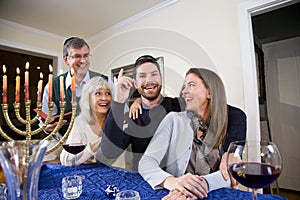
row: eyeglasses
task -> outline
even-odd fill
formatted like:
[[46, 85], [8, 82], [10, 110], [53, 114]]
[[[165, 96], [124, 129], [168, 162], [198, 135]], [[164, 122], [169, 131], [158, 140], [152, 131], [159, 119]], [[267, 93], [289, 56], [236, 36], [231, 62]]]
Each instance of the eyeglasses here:
[[78, 54], [74, 54], [76, 55], [68, 56], [69, 57], [76, 60], [81, 60], [83, 58], [84, 59], [88, 59], [92, 56], [90, 54], [86, 54], [82, 55]]

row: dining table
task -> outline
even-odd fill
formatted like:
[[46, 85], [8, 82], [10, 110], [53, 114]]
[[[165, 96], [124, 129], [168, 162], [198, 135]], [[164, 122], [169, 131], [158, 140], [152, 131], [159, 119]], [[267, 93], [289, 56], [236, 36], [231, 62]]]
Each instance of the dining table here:
[[[82, 193], [78, 199], [79, 200], [111, 200], [115, 197], [109, 197], [105, 191], [109, 185], [117, 187], [118, 190], [134, 190], [138, 191], [142, 200], [158, 200], [167, 195], [169, 191], [164, 189], [154, 190], [142, 177], [138, 172], [136, 172], [124, 169], [107, 166], [101, 163], [94, 163], [90, 164], [83, 164], [76, 166], [64, 166], [60, 164], [43, 164], [41, 168], [39, 179], [38, 198], [40, 200], [58, 200], [63, 199], [62, 186], [62, 178], [66, 176], [75, 175], [84, 176], [82, 183]], [[252, 199], [251, 192], [249, 192], [237, 189], [227, 188], [222, 188], [220, 189], [209, 192], [207, 200], [217, 200], [221, 199], [223, 200]], [[268, 194], [258, 194], [258, 200], [268, 200], [272, 199], [277, 200], [283, 200], [287, 198], [276, 195]]]

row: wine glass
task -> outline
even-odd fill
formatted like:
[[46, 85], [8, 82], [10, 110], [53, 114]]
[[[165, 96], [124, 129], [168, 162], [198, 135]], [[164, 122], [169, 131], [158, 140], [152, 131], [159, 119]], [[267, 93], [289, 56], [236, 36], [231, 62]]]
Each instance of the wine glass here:
[[[70, 138], [70, 136], [63, 144], [63, 149], [69, 153], [74, 155], [74, 158], [71, 158], [72, 166], [74, 170], [75, 174], [76, 172], [76, 163], [77, 155], [83, 151], [85, 149], [87, 141], [86, 138], [87, 137], [84, 134], [78, 135], [75, 137]], [[83, 176], [82, 178], [84, 178]]]
[[252, 199], [257, 200], [257, 196], [256, 189], [263, 188], [267, 187], [275, 181], [279, 176], [281, 172], [282, 168], [282, 161], [280, 153], [275, 143], [267, 141], [234, 141], [236, 142], [231, 142], [228, 148], [227, 163], [228, 169], [233, 178], [241, 184], [247, 187], [252, 189]]
[[81, 195], [82, 191], [82, 180], [86, 177], [82, 175], [77, 175], [76, 164], [76, 156], [85, 149], [87, 141], [86, 138], [87, 137], [83, 134], [76, 134], [78, 135], [73, 135], [66, 140], [63, 144], [63, 149], [69, 153], [74, 155], [74, 157], [71, 157], [72, 167], [74, 172], [74, 176], [65, 176], [62, 180], [62, 192], [65, 199], [75, 199], [79, 197]]

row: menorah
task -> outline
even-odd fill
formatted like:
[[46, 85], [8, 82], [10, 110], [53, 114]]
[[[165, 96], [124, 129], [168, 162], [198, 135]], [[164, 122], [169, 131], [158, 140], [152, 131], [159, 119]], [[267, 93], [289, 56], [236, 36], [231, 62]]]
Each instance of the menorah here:
[[[50, 122], [53, 108], [53, 102], [49, 102], [48, 106], [49, 110], [48, 116], [42, 126], [34, 130], [30, 130], [32, 125], [39, 120], [42, 107], [42, 103], [38, 102], [37, 105], [37, 111], [36, 115], [32, 120], [30, 117], [30, 109], [31, 101], [26, 99], [25, 106], [25, 111], [26, 115], [25, 120], [20, 114], [20, 103], [14, 103], [14, 107], [16, 116], [18, 121], [27, 126], [25, 131], [21, 130], [14, 125], [10, 119], [8, 109], [8, 104], [2, 104], [2, 110], [4, 118], [7, 124], [8, 124], [12, 131], [26, 137], [26, 140], [31, 140], [31, 137], [43, 131]], [[68, 136], [71, 130], [73, 125], [76, 112], [76, 106], [77, 106], [76, 102], [72, 102], [72, 115], [70, 123], [68, 129], [64, 135], [54, 146], [47, 150], [46, 155], [55, 151], [58, 147], [62, 145]], [[54, 137], [61, 127], [63, 121], [64, 113], [65, 102], [60, 102], [60, 111], [58, 123], [54, 130], [43, 139], [46, 140], [50, 140]], [[10, 141], [14, 140], [4, 132], [0, 125], [0, 133], [6, 140]]]
[[[39, 176], [39, 172], [44, 154], [49, 154], [53, 152], [65, 142], [73, 126], [76, 112], [77, 102], [76, 104], [75, 85], [75, 76], [72, 76], [72, 83], [71, 87], [72, 91], [72, 99], [71, 103], [72, 107], [72, 116], [67, 130], [62, 138], [53, 146], [46, 151], [47, 146], [44, 151], [40, 151], [39, 146], [33, 147], [37, 143], [36, 140], [32, 140], [32, 136], [44, 131], [45, 127], [51, 122], [53, 110], [52, 91], [52, 81], [53, 77], [52, 72], [52, 66], [49, 65], [50, 74], [48, 79], [49, 93], [48, 114], [43, 124], [34, 130], [32, 130], [32, 125], [40, 119], [42, 111], [42, 104], [41, 100], [42, 92], [42, 80], [39, 81], [38, 86], [36, 109], [36, 115], [31, 118], [31, 102], [29, 94], [29, 64], [27, 61], [26, 65], [24, 89], [25, 97], [25, 117], [20, 115], [20, 84], [19, 69], [17, 68], [15, 99], [15, 103], [13, 103], [14, 111], [17, 121], [26, 126], [26, 131], [16, 127], [10, 118], [9, 105], [7, 102], [7, 79], [5, 66], [3, 66], [3, 79], [2, 110], [4, 118], [7, 124], [13, 132], [26, 137], [26, 140], [16, 141], [0, 127], [0, 133], [4, 139], [15, 143], [3, 143], [0, 147], [0, 155], [1, 165], [4, 171], [8, 183], [9, 193], [11, 199], [36, 199], [37, 197], [38, 180], [36, 180]], [[38, 140], [40, 144], [44, 141], [50, 141], [57, 133], [63, 124], [66, 103], [64, 97], [64, 80], [61, 75], [60, 82], [60, 100], [59, 104], [60, 110], [57, 126], [45, 137]], [[15, 151], [18, 151], [18, 158], [22, 157], [22, 164], [20, 165], [18, 160], [15, 164], [10, 160], [14, 159], [11, 153]], [[12, 194], [16, 190], [17, 194]], [[13, 168], [12, 168], [8, 165], [13, 165]], [[17, 180], [13, 178], [17, 176]], [[4, 165], [6, 161], [8, 164]]]

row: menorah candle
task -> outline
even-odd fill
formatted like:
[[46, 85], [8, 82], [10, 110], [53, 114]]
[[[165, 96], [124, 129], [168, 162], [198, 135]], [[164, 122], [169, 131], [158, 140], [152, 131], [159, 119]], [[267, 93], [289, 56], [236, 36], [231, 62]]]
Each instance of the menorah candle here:
[[72, 102], [76, 102], [76, 98], [75, 85], [75, 75], [74, 70], [75, 69], [71, 68], [72, 81], [71, 85], [72, 95]]
[[16, 70], [17, 74], [16, 78], [16, 82], [15, 97], [15, 102], [18, 103], [20, 102], [20, 78], [19, 73], [20, 75], [20, 70], [18, 67]]
[[26, 69], [25, 74], [25, 84], [24, 84], [25, 98], [27, 100], [29, 100], [29, 70], [28, 72], [29, 68], [29, 62], [26, 62], [25, 69]]
[[64, 100], [64, 78], [61, 74], [60, 79], [60, 101], [63, 102]]
[[42, 91], [43, 79], [42, 81], [43, 77], [43, 73], [41, 71], [40, 74], [40, 79], [38, 83], [38, 89], [37, 102], [41, 102], [42, 96]]
[[53, 69], [52, 65], [49, 65], [49, 70], [50, 72], [48, 78], [48, 86], [49, 88], [48, 93], [49, 97], [48, 95], [49, 99], [49, 102], [52, 102], [52, 86], [53, 76], [52, 71], [53, 73]]
[[3, 67], [3, 75], [4, 73], [3, 78], [3, 87], [2, 102], [3, 104], [7, 104], [7, 81], [6, 68], [4, 64]]

